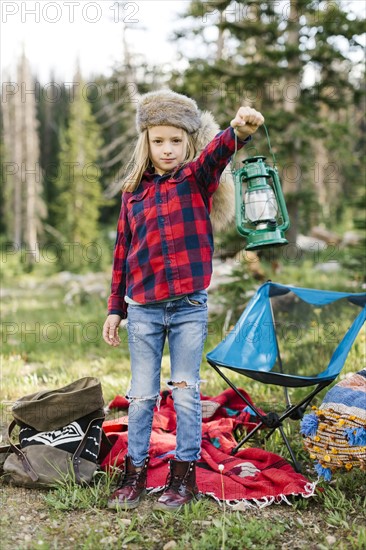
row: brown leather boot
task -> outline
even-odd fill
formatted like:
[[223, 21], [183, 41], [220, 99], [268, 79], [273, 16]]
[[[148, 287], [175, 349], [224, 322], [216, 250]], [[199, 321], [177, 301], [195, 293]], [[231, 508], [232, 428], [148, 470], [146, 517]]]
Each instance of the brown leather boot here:
[[195, 469], [196, 464], [194, 461], [190, 462], [171, 460], [170, 463], [170, 473], [169, 473], [166, 487], [163, 493], [158, 500], [154, 508], [162, 510], [175, 510], [183, 506], [188, 504], [194, 500], [198, 500], [198, 488], [196, 484]]
[[117, 490], [113, 493], [108, 501], [108, 508], [116, 509], [119, 507], [126, 509], [133, 509], [137, 507], [140, 501], [140, 499], [146, 492], [147, 469], [149, 460], [149, 458], [145, 459], [144, 464], [140, 467], [136, 467], [134, 466], [130, 457], [126, 455], [124, 464], [124, 468], [121, 479]]

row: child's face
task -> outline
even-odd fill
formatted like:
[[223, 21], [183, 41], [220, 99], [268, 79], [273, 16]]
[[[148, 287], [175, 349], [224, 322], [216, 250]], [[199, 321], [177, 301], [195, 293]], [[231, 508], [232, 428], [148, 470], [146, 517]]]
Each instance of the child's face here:
[[179, 164], [183, 162], [186, 156], [187, 146], [187, 138], [184, 130], [170, 126], [155, 126], [148, 129], [149, 151], [149, 155], [156, 172], [161, 175], [167, 172], [169, 172]]

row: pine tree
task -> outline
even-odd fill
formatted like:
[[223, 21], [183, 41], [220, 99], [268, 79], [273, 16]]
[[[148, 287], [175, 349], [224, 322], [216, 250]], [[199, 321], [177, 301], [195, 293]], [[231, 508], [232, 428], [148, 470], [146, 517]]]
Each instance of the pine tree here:
[[[91, 107], [85, 95], [85, 84], [79, 72], [75, 75], [72, 101], [70, 107], [68, 125], [60, 131], [59, 175], [56, 181], [58, 193], [55, 210], [56, 214], [56, 229], [63, 235], [63, 243], [62, 265], [70, 270], [77, 270], [88, 263], [89, 256], [96, 258], [99, 210], [102, 200], [100, 180], [100, 169], [97, 163], [100, 149], [102, 145], [99, 128], [91, 111]], [[93, 247], [93, 251], [89, 254], [89, 247]]]
[[43, 86], [43, 92], [40, 96], [39, 101], [39, 115], [40, 125], [39, 129], [40, 141], [40, 161], [43, 174], [43, 183], [45, 200], [48, 206], [48, 217], [44, 226], [46, 234], [48, 235], [47, 240], [52, 242], [55, 238], [60, 237], [55, 230], [54, 226], [55, 212], [55, 207], [57, 203], [57, 188], [55, 185], [59, 171], [59, 153], [60, 145], [59, 141], [60, 137], [61, 129], [66, 126], [69, 114], [69, 108], [71, 104], [70, 97], [70, 93], [66, 88], [64, 83], [58, 83], [55, 79], [53, 74], [51, 74], [47, 87]]

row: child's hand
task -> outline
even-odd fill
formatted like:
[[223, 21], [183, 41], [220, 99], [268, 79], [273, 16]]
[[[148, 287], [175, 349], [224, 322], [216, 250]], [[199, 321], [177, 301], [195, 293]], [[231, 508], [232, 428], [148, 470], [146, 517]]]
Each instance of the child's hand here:
[[235, 118], [231, 121], [230, 125], [234, 128], [237, 135], [239, 139], [243, 140], [255, 133], [259, 126], [261, 126], [264, 122], [264, 118], [261, 113], [252, 108], [248, 107], [240, 107], [236, 114]]
[[110, 314], [112, 315], [108, 315], [103, 327], [103, 338], [106, 343], [114, 347], [118, 346], [121, 341], [118, 335], [118, 328], [121, 322], [121, 316], [114, 314]]

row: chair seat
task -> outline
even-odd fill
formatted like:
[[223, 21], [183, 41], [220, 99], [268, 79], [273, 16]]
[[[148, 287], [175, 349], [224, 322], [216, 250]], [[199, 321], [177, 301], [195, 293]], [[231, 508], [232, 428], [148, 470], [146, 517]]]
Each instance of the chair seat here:
[[[307, 377], [272, 371], [262, 371], [246, 368], [240, 368], [217, 361], [213, 362], [219, 367], [226, 368], [239, 374], [244, 375], [252, 379], [262, 383], [292, 388], [305, 387], [311, 386], [325, 382], [330, 383], [336, 378], [334, 375], [323, 376], [325, 373], [321, 373], [315, 376], [311, 376]], [[207, 359], [210, 364], [210, 358], [208, 353]]]

